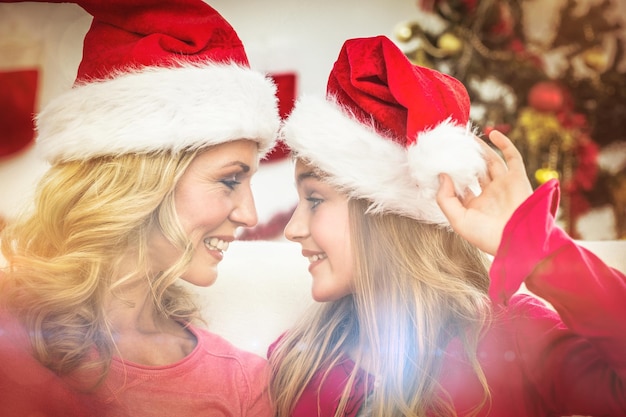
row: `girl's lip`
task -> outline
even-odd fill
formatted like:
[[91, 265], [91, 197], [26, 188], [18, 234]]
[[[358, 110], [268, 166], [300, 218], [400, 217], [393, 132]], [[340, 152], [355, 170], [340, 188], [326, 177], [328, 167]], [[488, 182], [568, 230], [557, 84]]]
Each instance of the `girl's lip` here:
[[[309, 272], [310, 272], [321, 263], [327, 259], [327, 257], [324, 252], [307, 250], [302, 250], [302, 255], [307, 258], [310, 262], [308, 268]], [[315, 257], [316, 256], [319, 258], [311, 262], [311, 257]]]
[[312, 270], [325, 260], [327, 259], [325, 258], [321, 258], [323, 259], [318, 259], [318, 260], [309, 264], [308, 269], [309, 272], [312, 273]]
[[319, 251], [315, 251], [306, 249], [302, 249], [302, 256], [308, 258], [314, 255], [319, 255], [324, 253], [325, 252]]

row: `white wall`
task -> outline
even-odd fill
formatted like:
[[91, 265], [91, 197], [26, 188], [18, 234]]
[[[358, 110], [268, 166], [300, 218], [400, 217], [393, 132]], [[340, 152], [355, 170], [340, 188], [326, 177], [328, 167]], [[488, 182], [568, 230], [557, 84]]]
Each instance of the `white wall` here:
[[252, 66], [267, 71], [296, 68], [300, 73], [301, 92], [311, 92], [318, 93], [324, 91], [327, 76], [344, 40], [349, 38], [382, 34], [392, 37], [394, 28], [399, 22], [407, 20], [416, 15], [417, 11], [415, 2], [411, 0], [275, 0], [268, 1], [247, 0], [214, 0], [209, 2], [234, 26], [246, 46]]
[[[268, 71], [296, 70], [299, 75], [299, 93], [323, 94], [327, 75], [345, 38], [383, 34], [392, 37], [395, 25], [412, 17], [417, 12], [415, 2], [410, 0], [319, 0], [315, 1], [297, 0], [214, 0], [208, 2], [231, 23], [246, 46], [252, 68]], [[42, 68], [39, 102], [40, 106], [72, 85], [81, 56], [83, 38], [92, 18], [80, 8], [72, 4], [17, 3], [13, 4], [0, 4], [0, 69], [37, 65]], [[20, 206], [28, 201], [34, 184], [46, 167], [31, 149], [23, 153], [0, 161], [0, 216], [11, 217]], [[261, 191], [258, 205], [262, 216], [266, 202]], [[280, 178], [283, 183], [292, 179]]]

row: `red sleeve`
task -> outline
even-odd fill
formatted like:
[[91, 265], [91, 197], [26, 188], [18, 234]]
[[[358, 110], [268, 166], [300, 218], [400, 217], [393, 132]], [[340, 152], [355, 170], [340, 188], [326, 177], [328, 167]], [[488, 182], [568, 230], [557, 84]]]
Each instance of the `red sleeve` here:
[[500, 245], [494, 259], [490, 272], [491, 282], [490, 295], [494, 303], [498, 304], [507, 305], [511, 296], [519, 290], [521, 285], [543, 259], [559, 250], [564, 246], [571, 243], [571, 239], [554, 224], [554, 216], [558, 205], [559, 195], [557, 182], [552, 180], [539, 187], [515, 212], [505, 227]]
[[558, 182], [553, 180], [545, 184], [518, 208], [505, 228], [502, 241], [491, 268], [491, 281], [490, 295], [496, 305], [507, 305], [523, 281], [530, 291], [550, 303], [557, 312], [553, 316], [544, 309], [530, 320], [515, 321], [520, 330], [520, 350], [530, 355], [528, 371], [541, 392], [557, 404], [566, 404], [595, 409], [620, 409], [622, 414], [611, 415], [626, 415], [626, 277], [620, 272], [608, 266], [594, 254], [578, 245], [561, 229], [554, 224], [554, 216], [559, 197]]
[[[556, 312], [547, 308], [542, 301], [529, 295], [519, 294], [512, 297], [510, 304], [506, 309], [507, 323], [515, 337], [516, 349], [521, 360], [521, 369], [524, 376], [520, 381], [519, 389], [524, 389], [527, 410], [536, 410], [530, 415], [545, 415], [564, 416], [574, 415], [595, 416], [626, 416], [626, 387], [624, 375], [624, 360], [619, 364], [612, 363], [590, 340], [569, 328], [560, 318]], [[624, 350], [622, 346], [613, 345], [613, 351], [623, 355]]]

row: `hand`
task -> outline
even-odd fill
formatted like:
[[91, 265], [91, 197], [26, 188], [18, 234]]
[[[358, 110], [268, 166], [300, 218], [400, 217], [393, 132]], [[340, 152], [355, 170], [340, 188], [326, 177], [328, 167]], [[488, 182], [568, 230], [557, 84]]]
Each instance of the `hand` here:
[[503, 158], [493, 149], [485, 143], [481, 141], [487, 166], [487, 175], [479, 181], [483, 192], [476, 196], [469, 190], [465, 196], [460, 197], [455, 194], [453, 183], [449, 176], [442, 173], [440, 177], [441, 183], [437, 195], [437, 202], [449, 221], [452, 228], [460, 235], [483, 251], [492, 255], [496, 253], [500, 244], [504, 228], [514, 212], [533, 192], [532, 187], [528, 179], [522, 157], [511, 141], [502, 133], [494, 130], [489, 135], [490, 140], [502, 152]]

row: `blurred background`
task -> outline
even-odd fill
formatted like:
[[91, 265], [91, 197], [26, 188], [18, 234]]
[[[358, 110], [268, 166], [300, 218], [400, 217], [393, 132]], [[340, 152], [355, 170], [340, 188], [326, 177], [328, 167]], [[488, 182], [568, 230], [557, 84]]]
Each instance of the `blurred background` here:
[[[322, 0], [314, 2], [302, 0], [208, 0], [232, 24], [246, 47], [252, 67], [268, 73], [277, 81], [281, 113], [286, 117], [297, 97], [306, 94], [323, 95], [326, 78], [345, 38], [383, 34], [394, 40], [414, 63], [432, 67], [457, 77], [466, 85], [472, 99], [472, 120], [484, 133], [496, 127], [509, 135], [524, 154], [530, 179], [535, 187], [556, 176], [563, 184], [558, 221], [573, 237], [586, 240], [626, 239], [626, 0]], [[36, 181], [46, 168], [35, 152], [32, 116], [54, 96], [72, 87], [82, 52], [82, 40], [92, 18], [79, 7], [71, 4], [26, 3], [0, 4], [0, 206], [0, 222], [7, 221], [29, 201]], [[296, 202], [291, 163], [284, 149], [278, 146], [263, 165], [253, 184], [259, 212], [259, 225], [240, 236], [245, 240], [282, 239], [282, 228]]]

